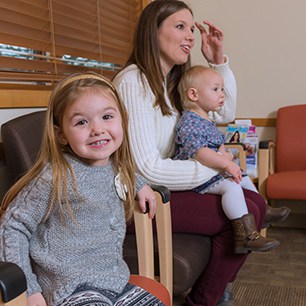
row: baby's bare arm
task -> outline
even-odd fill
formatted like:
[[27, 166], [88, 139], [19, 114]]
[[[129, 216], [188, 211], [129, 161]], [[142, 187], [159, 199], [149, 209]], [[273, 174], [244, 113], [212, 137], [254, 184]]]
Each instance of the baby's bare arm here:
[[197, 151], [196, 156], [195, 154], [195, 159], [200, 162], [204, 165], [208, 167], [216, 169], [220, 171], [225, 171], [227, 172], [232, 176], [234, 181], [238, 183], [242, 180], [242, 175], [240, 167], [235, 163], [231, 160], [228, 159], [228, 156], [225, 156], [219, 152], [215, 152], [215, 151], [206, 147], [203, 147]]

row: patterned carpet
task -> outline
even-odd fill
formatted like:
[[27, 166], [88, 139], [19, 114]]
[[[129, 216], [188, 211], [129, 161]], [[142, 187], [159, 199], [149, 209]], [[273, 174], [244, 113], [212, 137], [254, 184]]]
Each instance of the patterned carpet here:
[[236, 281], [233, 290], [235, 298], [235, 306], [306, 306], [306, 288], [301, 288], [295, 287], [274, 285], [270, 285], [259, 283], [251, 283]]
[[240, 271], [237, 278], [233, 289], [235, 300], [235, 306], [306, 306], [306, 230], [299, 229], [279, 228], [269, 228], [267, 236], [272, 237], [280, 241], [280, 246], [276, 249], [269, 252], [250, 254], [246, 262]]
[[[280, 240], [280, 246], [276, 249], [268, 252], [260, 253], [253, 253], [249, 255], [247, 260], [240, 271], [233, 287], [234, 301], [234, 306], [306, 306], [306, 230], [301, 229], [279, 228], [269, 228], [266, 236]], [[184, 297], [176, 297], [174, 300], [174, 306], [181, 306], [184, 301]]]

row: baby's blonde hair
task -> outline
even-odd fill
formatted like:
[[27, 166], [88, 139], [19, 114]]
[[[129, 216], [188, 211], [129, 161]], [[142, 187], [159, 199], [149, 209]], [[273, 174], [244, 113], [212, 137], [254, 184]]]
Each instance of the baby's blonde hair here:
[[213, 72], [218, 73], [217, 71], [209, 67], [201, 65], [195, 65], [187, 70], [183, 75], [180, 80], [178, 87], [178, 90], [182, 101], [182, 105], [184, 110], [189, 110], [193, 109], [193, 101], [190, 100], [188, 96], [188, 90], [191, 88], [198, 88], [199, 84], [198, 83], [198, 77], [204, 73], [209, 72]]
[[63, 202], [73, 218], [68, 197], [68, 186], [67, 186], [69, 175], [72, 175], [74, 182], [74, 189], [77, 194], [77, 189], [74, 171], [69, 163], [64, 157], [64, 153], [74, 154], [68, 145], [64, 145], [59, 142], [56, 133], [56, 127], [61, 127], [65, 110], [70, 105], [85, 91], [97, 91], [101, 90], [106, 91], [111, 94], [117, 105], [122, 119], [123, 139], [122, 143], [118, 150], [112, 154], [111, 159], [112, 157], [115, 173], [121, 173], [122, 184], [126, 185], [128, 190], [125, 203], [125, 208], [127, 220], [131, 218], [134, 208], [134, 203], [136, 191], [135, 164], [130, 150], [128, 132], [128, 118], [126, 110], [113, 84], [103, 76], [90, 72], [91, 73], [75, 74], [68, 77], [57, 84], [50, 97], [46, 115], [43, 137], [40, 151], [36, 162], [28, 172], [9, 189], [2, 202], [1, 208], [3, 212], [7, 207], [23, 188], [32, 180], [37, 177], [49, 162], [52, 169], [52, 195], [49, 208], [45, 218], [47, 218], [51, 211], [54, 205], [58, 205], [62, 211]]

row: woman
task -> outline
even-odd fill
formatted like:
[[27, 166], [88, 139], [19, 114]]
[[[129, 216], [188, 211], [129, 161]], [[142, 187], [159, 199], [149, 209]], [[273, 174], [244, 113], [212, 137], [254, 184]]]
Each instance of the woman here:
[[[223, 213], [219, 196], [203, 195], [189, 191], [215, 176], [217, 172], [191, 160], [184, 161], [171, 159], [174, 153], [174, 144], [175, 126], [179, 117], [182, 107], [177, 89], [177, 85], [183, 72], [190, 66], [190, 51], [194, 45], [194, 34], [195, 24], [201, 33], [202, 43], [201, 48], [203, 55], [211, 67], [219, 71], [225, 80], [225, 89], [226, 101], [221, 110], [210, 114], [211, 118], [219, 123], [232, 121], [235, 117], [236, 101], [236, 83], [233, 75], [229, 67], [228, 58], [223, 55], [222, 45], [223, 33], [211, 23], [204, 21], [209, 29], [208, 34], [203, 25], [193, 21], [192, 11], [183, 1], [169, 0], [155, 0], [150, 3], [141, 14], [135, 36], [134, 47], [125, 67], [113, 80], [126, 106], [129, 116], [129, 132], [131, 136], [131, 147], [139, 172], [152, 183], [167, 186], [171, 192], [171, 207], [174, 232], [193, 233], [211, 236], [212, 246], [210, 262], [199, 278], [186, 298], [186, 305], [216, 305], [223, 293], [228, 282], [233, 282], [247, 255], [235, 255], [233, 249], [233, 237], [230, 222]], [[266, 203], [257, 193], [245, 190], [248, 209], [255, 217], [257, 227], [260, 229], [264, 220], [266, 209]]]

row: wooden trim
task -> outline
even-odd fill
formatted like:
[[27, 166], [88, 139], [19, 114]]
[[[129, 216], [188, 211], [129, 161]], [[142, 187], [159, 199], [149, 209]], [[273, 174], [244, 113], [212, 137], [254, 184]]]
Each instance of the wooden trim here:
[[[253, 124], [257, 127], [276, 127], [276, 118], [236, 118], [236, 120], [243, 119], [247, 119], [251, 120], [252, 124]], [[218, 126], [227, 126], [227, 124], [218, 124]], [[235, 122], [230, 122], [233, 123]]]
[[[32, 86], [28, 87], [17, 85], [6, 85], [0, 84], [0, 108], [25, 108], [34, 107], [32, 108], [46, 107], [51, 93], [52, 89], [45, 86], [40, 86], [39, 89]], [[276, 127], [276, 118], [235, 118], [238, 119], [250, 119], [255, 126], [260, 127]], [[221, 124], [218, 126], [227, 126], [227, 124]]]
[[51, 91], [49, 90], [33, 90], [13, 89], [9, 89], [5, 90], [0, 90], [0, 108], [34, 108], [45, 107], [47, 106]]
[[24, 89], [25, 90], [52, 90], [54, 86], [52, 85], [40, 85], [34, 84], [36, 85], [30, 84], [17, 84], [19, 83], [14, 84], [4, 83], [0, 83], [0, 91], [5, 90], [11, 89], [18, 90]]
[[276, 127], [276, 118], [247, 118], [250, 119], [252, 121], [252, 125], [253, 124], [257, 127]]

